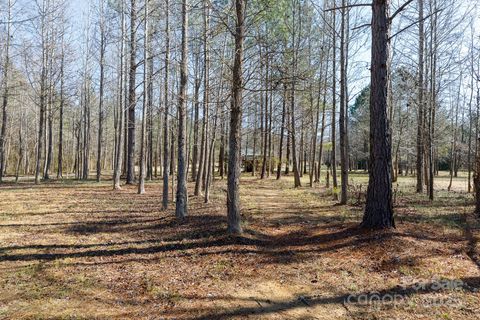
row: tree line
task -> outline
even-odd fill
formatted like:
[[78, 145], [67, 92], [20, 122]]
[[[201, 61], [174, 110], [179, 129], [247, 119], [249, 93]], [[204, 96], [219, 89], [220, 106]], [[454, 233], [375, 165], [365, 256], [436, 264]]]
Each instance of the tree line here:
[[82, 11], [67, 0], [3, 0], [1, 15], [1, 80], [0, 181], [11, 175], [16, 181], [31, 176], [37, 184], [50, 179], [74, 178], [79, 180], [112, 178], [113, 189], [120, 190], [122, 183], [138, 185], [138, 194], [145, 193], [145, 180], [162, 180], [162, 204], [164, 211], [174, 202], [176, 217], [184, 220], [188, 215], [187, 181], [194, 181], [193, 194], [209, 202], [210, 190], [215, 180], [227, 178], [228, 232], [242, 233], [239, 188], [242, 171], [264, 179], [293, 174], [295, 187], [302, 186], [302, 177], [306, 176], [310, 187], [324, 183], [339, 204], [347, 204], [352, 183], [349, 177], [351, 170], [368, 170], [369, 177], [363, 226], [372, 229], [394, 227], [392, 184], [402, 175], [416, 175], [416, 191], [434, 199], [435, 180], [441, 170], [450, 170], [450, 185], [460, 170], [468, 171], [468, 192], [477, 191], [478, 123], [480, 104], [480, 78], [478, 12], [475, 3], [467, 4], [452, 0], [357, 1], [353, 0], [234, 0], [230, 1], [154, 0], [94, 0]]

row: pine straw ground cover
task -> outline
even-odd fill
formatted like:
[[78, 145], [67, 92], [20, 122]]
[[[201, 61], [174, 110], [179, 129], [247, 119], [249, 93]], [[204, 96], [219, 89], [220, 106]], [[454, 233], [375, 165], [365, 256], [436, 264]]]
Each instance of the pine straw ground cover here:
[[[413, 193], [414, 178], [401, 178], [395, 188], [397, 229], [388, 232], [370, 233], [356, 229], [361, 217], [365, 175], [351, 176], [352, 194], [349, 206], [337, 206], [324, 187], [292, 189], [292, 178], [283, 178], [281, 182], [270, 179], [264, 181], [244, 176], [241, 189], [245, 235], [239, 239], [225, 236], [225, 183], [216, 180], [210, 204], [204, 205], [202, 199], [189, 198], [190, 215], [184, 223], [175, 222], [172, 209], [161, 212], [161, 188], [158, 182], [147, 183], [147, 195], [136, 195], [136, 186], [126, 187], [120, 192], [113, 192], [109, 183], [62, 181], [35, 186], [29, 183], [8, 184], [0, 186], [0, 319], [365, 319], [480, 319], [479, 225], [472, 215], [472, 197], [464, 192], [465, 178], [454, 179], [454, 192], [439, 190], [433, 203]], [[449, 179], [442, 177], [435, 182], [438, 189], [445, 189]]]

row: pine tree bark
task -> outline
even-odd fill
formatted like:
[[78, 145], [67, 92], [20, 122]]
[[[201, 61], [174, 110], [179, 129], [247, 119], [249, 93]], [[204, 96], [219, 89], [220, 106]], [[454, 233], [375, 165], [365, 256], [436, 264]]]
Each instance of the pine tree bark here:
[[232, 76], [232, 90], [230, 114], [229, 154], [228, 165], [227, 198], [227, 211], [228, 233], [233, 234], [238, 234], [242, 233], [240, 209], [240, 200], [239, 187], [241, 170], [240, 166], [241, 160], [241, 133], [242, 111], [243, 78], [242, 71], [244, 49], [245, 27], [245, 9], [246, 5], [245, 0], [235, 0], [236, 18], [235, 35], [234, 33], [235, 43], [234, 60]]
[[390, 20], [389, 16], [390, 0], [374, 0], [372, 6], [372, 46], [371, 71], [370, 116], [370, 148], [369, 181], [367, 190], [366, 207], [361, 226], [368, 229], [382, 229], [395, 227], [393, 215], [392, 190], [392, 182], [390, 134], [387, 111], [388, 111], [388, 104], [390, 68]]

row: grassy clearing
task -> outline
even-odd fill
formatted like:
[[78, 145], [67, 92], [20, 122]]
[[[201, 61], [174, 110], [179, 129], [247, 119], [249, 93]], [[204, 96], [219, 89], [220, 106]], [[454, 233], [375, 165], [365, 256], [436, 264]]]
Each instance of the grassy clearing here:
[[[147, 195], [137, 195], [135, 185], [118, 192], [111, 191], [110, 183], [63, 181], [35, 186], [26, 181], [17, 185], [7, 184], [0, 187], [0, 319], [330, 319], [476, 319], [480, 313], [480, 272], [478, 260], [480, 225], [470, 214], [473, 208], [472, 197], [466, 193], [466, 176], [454, 179], [453, 191], [447, 193], [448, 177], [444, 174], [436, 181], [436, 200], [432, 203], [424, 196], [413, 193], [414, 178], [401, 176], [396, 187], [396, 230], [373, 235], [355, 228], [362, 216], [362, 189], [353, 187], [349, 206], [336, 206], [331, 191], [321, 185], [294, 189], [292, 178], [259, 180], [248, 176], [243, 177], [241, 192], [245, 234], [241, 239], [225, 236], [225, 181], [216, 180], [210, 204], [203, 204], [202, 199], [190, 197], [190, 218], [183, 224], [175, 222], [173, 210], [161, 211], [161, 185], [157, 182], [147, 183]], [[351, 185], [367, 184], [367, 177], [361, 173], [351, 174]], [[302, 185], [308, 185], [306, 176]]]

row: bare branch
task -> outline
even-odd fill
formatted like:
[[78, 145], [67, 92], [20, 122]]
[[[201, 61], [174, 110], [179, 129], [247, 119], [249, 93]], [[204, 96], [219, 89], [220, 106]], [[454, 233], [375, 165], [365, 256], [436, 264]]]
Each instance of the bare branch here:
[[367, 23], [367, 24], [360, 25], [353, 28], [350, 30], [355, 30], [360, 29], [366, 27], [371, 27], [371, 23]]
[[389, 40], [393, 39], [396, 36], [402, 32], [406, 30], [420, 22], [425, 20], [438, 13], [444, 10], [442, 9], [440, 9], [428, 15], [427, 16], [420, 20], [418, 20], [414, 22], [403, 28], [394, 34], [395, 35], [390, 36]]
[[399, 13], [400, 13], [411, 3], [415, 0], [409, 0], [407, 1], [395, 11], [393, 15], [389, 18], [391, 22]]
[[326, 12], [337, 10], [347, 9], [355, 7], [372, 7], [372, 4], [370, 3], [368, 4], [353, 4], [344, 6], [336, 7], [323, 10]]

